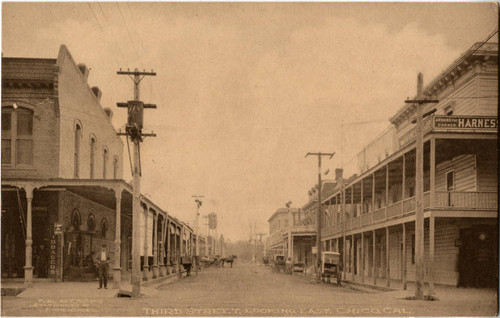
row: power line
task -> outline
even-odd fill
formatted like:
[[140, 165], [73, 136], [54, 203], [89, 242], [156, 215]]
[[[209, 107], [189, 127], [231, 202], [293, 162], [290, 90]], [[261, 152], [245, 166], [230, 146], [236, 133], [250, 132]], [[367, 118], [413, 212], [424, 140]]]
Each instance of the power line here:
[[133, 40], [130, 33], [129, 29], [127, 25], [127, 23], [119, 6], [118, 2], [115, 2], [116, 6], [117, 6], [123, 21], [125, 25], [126, 30], [128, 34], [129, 38], [131, 42], [132, 47], [133, 47], [138, 59], [140, 58], [140, 56], [137, 50]]

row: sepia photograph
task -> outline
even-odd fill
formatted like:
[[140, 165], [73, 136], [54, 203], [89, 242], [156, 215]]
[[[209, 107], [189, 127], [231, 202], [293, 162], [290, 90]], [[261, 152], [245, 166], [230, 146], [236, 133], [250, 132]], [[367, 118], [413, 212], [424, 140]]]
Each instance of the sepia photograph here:
[[35, 2], [1, 1], [1, 317], [397, 317], [498, 316], [499, 237], [498, 210], [498, 48], [499, 2], [110, 2]]

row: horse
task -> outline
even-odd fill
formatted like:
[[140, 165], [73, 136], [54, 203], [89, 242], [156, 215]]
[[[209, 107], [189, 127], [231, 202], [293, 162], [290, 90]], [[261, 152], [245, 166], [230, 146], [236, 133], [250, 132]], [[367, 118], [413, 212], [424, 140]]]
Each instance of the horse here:
[[220, 260], [222, 267], [224, 267], [224, 263], [226, 262], [231, 264], [231, 269], [235, 258], [236, 260], [237, 258], [237, 256], [235, 255], [230, 255], [230, 256], [223, 258], [220, 259]]

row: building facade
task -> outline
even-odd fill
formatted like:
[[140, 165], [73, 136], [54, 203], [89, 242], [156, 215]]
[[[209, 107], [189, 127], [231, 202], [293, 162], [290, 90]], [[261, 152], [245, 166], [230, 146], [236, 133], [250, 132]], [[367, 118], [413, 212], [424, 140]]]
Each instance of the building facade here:
[[[93, 257], [102, 247], [106, 247], [116, 285], [130, 274], [132, 243], [132, 187], [122, 180], [123, 167], [123, 143], [111, 123], [113, 111], [100, 105], [101, 92], [98, 87], [90, 87], [88, 83], [89, 69], [83, 64], [77, 64], [63, 44], [56, 59], [22, 58], [2, 58], [2, 181], [2, 247], [2, 278], [21, 278], [29, 287], [35, 279], [49, 279], [58, 281], [94, 279]], [[179, 270], [179, 256], [192, 253], [191, 246], [196, 239], [191, 229], [146, 198], [142, 196], [140, 219], [141, 267], [145, 280]]]
[[[424, 189], [424, 274], [427, 283], [474, 287], [498, 286], [498, 65], [498, 43], [475, 44], [424, 88], [424, 96], [429, 99], [438, 100], [437, 104], [424, 104], [423, 114], [431, 114], [424, 119], [424, 145], [423, 150], [424, 172], [422, 181]], [[399, 281], [405, 289], [407, 281], [413, 281], [415, 276], [415, 243], [416, 131], [414, 123], [416, 105], [404, 105], [390, 120], [392, 126], [380, 140], [367, 146], [359, 156], [360, 173], [345, 182], [344, 186], [325, 198], [322, 203], [327, 211], [331, 211], [339, 216], [323, 223], [322, 242], [327, 249], [341, 252], [345, 266], [345, 279], [366, 281], [389, 286], [392, 281]]]

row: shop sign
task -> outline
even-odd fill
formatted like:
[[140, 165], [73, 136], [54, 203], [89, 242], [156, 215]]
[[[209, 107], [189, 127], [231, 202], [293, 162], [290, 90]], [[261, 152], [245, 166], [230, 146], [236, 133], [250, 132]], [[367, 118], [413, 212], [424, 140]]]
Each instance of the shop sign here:
[[472, 117], [466, 116], [435, 116], [434, 123], [434, 127], [437, 129], [452, 129], [481, 130], [485, 130], [498, 129], [498, 121], [497, 117], [490, 117], [476, 116]]
[[318, 247], [314, 246], [312, 248], [312, 254], [317, 254], [317, 248]]
[[62, 227], [63, 227], [61, 223], [54, 223], [54, 234], [57, 235], [61, 235], [62, 233]]
[[56, 258], [57, 252], [56, 254], [57, 248], [57, 239], [55, 235], [52, 235], [50, 242], [50, 251], [49, 270], [49, 277], [51, 278], [55, 278], [56, 270]]

